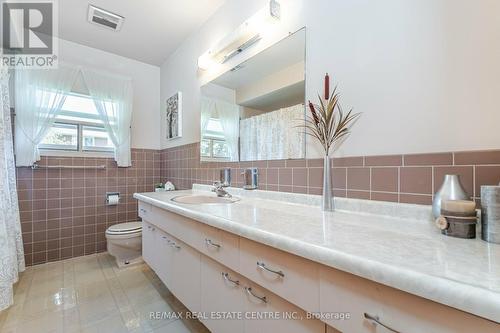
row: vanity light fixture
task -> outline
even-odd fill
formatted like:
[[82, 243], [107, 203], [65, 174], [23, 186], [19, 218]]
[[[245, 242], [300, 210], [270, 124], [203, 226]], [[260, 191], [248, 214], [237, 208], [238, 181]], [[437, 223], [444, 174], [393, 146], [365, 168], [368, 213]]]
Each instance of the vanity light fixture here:
[[235, 72], [245, 67], [244, 65], [240, 64], [230, 69], [231, 72]]
[[247, 20], [232, 33], [221, 40], [213, 47], [198, 58], [198, 67], [204, 71], [215, 65], [222, 64], [250, 47], [262, 39], [265, 32], [269, 29], [269, 25], [279, 21], [281, 16], [281, 10], [279, 2], [275, 0], [270, 0], [269, 5], [259, 11]]

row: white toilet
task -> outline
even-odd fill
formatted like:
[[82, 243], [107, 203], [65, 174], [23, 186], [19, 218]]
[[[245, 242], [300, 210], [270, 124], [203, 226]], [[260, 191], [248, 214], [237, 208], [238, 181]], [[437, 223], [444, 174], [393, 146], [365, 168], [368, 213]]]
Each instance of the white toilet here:
[[128, 222], [126, 223], [122, 223], [110, 226], [106, 231], [107, 249], [110, 254], [115, 257], [117, 264], [120, 268], [143, 262], [142, 261], [142, 222]]

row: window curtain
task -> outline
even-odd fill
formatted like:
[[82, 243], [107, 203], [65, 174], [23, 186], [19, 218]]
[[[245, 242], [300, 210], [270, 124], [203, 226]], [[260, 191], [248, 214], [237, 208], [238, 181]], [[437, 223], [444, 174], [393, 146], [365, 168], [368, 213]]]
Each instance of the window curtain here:
[[202, 97], [201, 102], [201, 121], [202, 137], [210, 118], [215, 118], [219, 119], [223, 130], [226, 143], [227, 144], [230, 156], [230, 161], [239, 161], [239, 144], [238, 146], [239, 133], [240, 107], [235, 104], [213, 99]]
[[25, 267], [23, 245], [21, 229], [16, 184], [13, 145], [13, 141], [10, 112], [9, 89], [8, 83], [9, 79], [8, 70], [0, 66], [0, 95], [1, 99], [0, 128], [0, 264], [0, 312], [13, 304], [13, 284], [17, 282], [18, 278], [18, 273], [24, 271]]
[[238, 105], [219, 101], [216, 104], [216, 108], [219, 118], [222, 127], [225, 135], [226, 143], [228, 147], [230, 156], [230, 161], [239, 161], [239, 148], [238, 144], [239, 138], [239, 132], [240, 110]]
[[305, 158], [305, 138], [304, 129], [297, 126], [304, 124], [304, 106], [301, 104], [293, 106], [241, 120], [240, 124], [241, 130], [241, 161], [266, 160], [300, 158]]
[[66, 94], [70, 92], [78, 71], [78, 69], [61, 65], [57, 70], [51, 69], [38, 69], [40, 70], [28, 69], [24, 70], [20, 69], [16, 70], [15, 83], [15, 107], [16, 111], [15, 124], [15, 136], [16, 166], [30, 166], [40, 159], [40, 154], [38, 145], [43, 139], [54, 122], [56, 116], [60, 111], [66, 98]]
[[114, 158], [119, 167], [127, 167], [131, 166], [131, 143], [130, 130], [132, 114], [132, 104], [133, 98], [132, 79], [113, 76], [87, 69], [82, 69], [84, 79], [90, 94], [94, 101], [97, 110], [104, 124], [115, 147], [114, 154]]
[[201, 138], [203, 138], [209, 119], [213, 117], [213, 113], [215, 113], [215, 103], [214, 101], [210, 99], [205, 97], [201, 97], [200, 103], [201, 115], [200, 119], [202, 120], [200, 122]]

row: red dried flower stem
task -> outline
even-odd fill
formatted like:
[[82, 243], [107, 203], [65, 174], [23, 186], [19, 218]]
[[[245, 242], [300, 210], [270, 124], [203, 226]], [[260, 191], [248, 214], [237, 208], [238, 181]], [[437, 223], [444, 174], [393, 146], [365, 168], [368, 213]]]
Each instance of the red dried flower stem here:
[[316, 112], [315, 108], [311, 101], [309, 101], [309, 107], [313, 118], [315, 123], [317, 124], [319, 123], [319, 119]]

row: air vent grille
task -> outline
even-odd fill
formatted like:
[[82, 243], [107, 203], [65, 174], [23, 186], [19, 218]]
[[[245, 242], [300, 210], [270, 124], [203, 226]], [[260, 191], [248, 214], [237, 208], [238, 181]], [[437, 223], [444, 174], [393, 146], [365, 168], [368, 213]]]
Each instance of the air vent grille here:
[[93, 24], [95, 24], [111, 30], [118, 31], [121, 29], [124, 19], [122, 16], [115, 14], [111, 12], [97, 7], [92, 5], [89, 5], [88, 17], [88, 21]]

